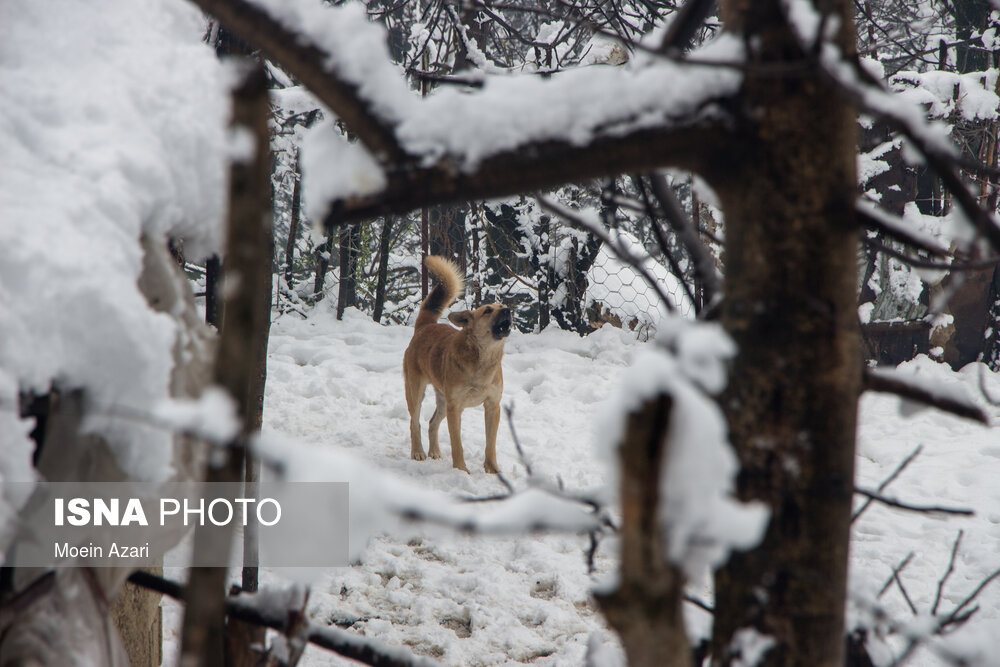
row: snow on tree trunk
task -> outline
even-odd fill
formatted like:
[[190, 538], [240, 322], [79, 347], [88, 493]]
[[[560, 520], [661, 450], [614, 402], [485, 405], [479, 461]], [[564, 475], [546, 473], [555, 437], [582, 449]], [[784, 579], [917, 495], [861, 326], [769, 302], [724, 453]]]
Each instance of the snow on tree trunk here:
[[[143, 611], [123, 619], [117, 629], [111, 621], [112, 606], [132, 568], [64, 568], [57, 571], [50, 594], [41, 596], [5, 630], [0, 648], [0, 664], [90, 665], [98, 664], [112, 667], [129, 664], [129, 657], [159, 644], [158, 604], [147, 601], [134, 607]], [[174, 366], [169, 380], [172, 397], [197, 397], [208, 384], [212, 349], [210, 332], [200, 320], [184, 276], [163, 241], [142, 237], [143, 267], [137, 284], [152, 309], [176, 319], [178, 333], [173, 350]], [[43, 441], [38, 443], [37, 470], [47, 481], [102, 482], [128, 480], [104, 439], [98, 434], [80, 432], [87, 398], [84, 391], [53, 392], [48, 395]], [[193, 443], [186, 435], [174, 436], [173, 465], [176, 479], [191, 479], [198, 462]], [[15, 591], [26, 588], [40, 573], [32, 569], [19, 569], [14, 574]], [[123, 646], [118, 631], [131, 641], [128, 647]]]
[[599, 605], [609, 624], [621, 637], [630, 667], [690, 667], [692, 660], [682, 612], [684, 580], [679, 566], [669, 561], [666, 555], [660, 515], [661, 466], [668, 444], [665, 436], [673, 401], [669, 395], [661, 395], [647, 401], [642, 407], [629, 415], [619, 451], [621, 476], [620, 487], [622, 507], [620, 581], [612, 593], [596, 594]]

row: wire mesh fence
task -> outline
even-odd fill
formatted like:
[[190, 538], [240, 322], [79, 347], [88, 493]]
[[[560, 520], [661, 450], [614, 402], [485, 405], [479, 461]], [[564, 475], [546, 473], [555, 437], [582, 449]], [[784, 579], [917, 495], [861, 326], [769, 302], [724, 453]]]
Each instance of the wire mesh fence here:
[[[613, 230], [613, 248], [543, 212], [530, 200], [434, 210], [351, 225], [325, 240], [303, 231], [292, 245], [277, 238], [286, 255], [276, 258], [275, 272], [279, 275], [278, 308], [299, 309], [320, 299], [334, 300], [339, 310], [354, 307], [384, 323], [411, 324], [424, 294], [422, 259], [425, 252], [447, 256], [458, 264], [466, 277], [466, 289], [458, 304], [471, 307], [496, 301], [514, 309], [516, 326], [521, 332], [535, 332], [553, 326], [585, 334], [605, 325], [633, 331], [641, 339], [648, 339], [671, 312], [691, 317], [693, 310], [680, 278], [631, 230], [623, 227]], [[620, 257], [623, 251], [641, 259], [646, 277]], [[649, 279], [655, 280], [672, 302], [666, 305]], [[279, 235], [288, 235], [291, 225], [279, 223]], [[433, 287], [433, 275], [426, 288]]]

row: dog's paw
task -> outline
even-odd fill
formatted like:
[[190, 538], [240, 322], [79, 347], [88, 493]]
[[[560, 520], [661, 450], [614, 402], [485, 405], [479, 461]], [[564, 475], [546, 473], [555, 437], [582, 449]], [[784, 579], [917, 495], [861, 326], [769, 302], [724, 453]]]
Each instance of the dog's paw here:
[[471, 474], [468, 469], [466, 465], [464, 463], [460, 464], [453, 464], [453, 468], [466, 472], [467, 474]]
[[441, 459], [442, 455], [440, 450], [435, 450], [431, 449], [428, 454], [428, 457], [432, 459]]
[[411, 450], [411, 459], [418, 461], [424, 461], [427, 457], [423, 451], [419, 450], [415, 451]]
[[488, 460], [486, 460], [484, 464], [484, 469], [486, 473], [491, 474], [496, 474], [500, 473], [500, 469], [499, 469], [498, 465]]

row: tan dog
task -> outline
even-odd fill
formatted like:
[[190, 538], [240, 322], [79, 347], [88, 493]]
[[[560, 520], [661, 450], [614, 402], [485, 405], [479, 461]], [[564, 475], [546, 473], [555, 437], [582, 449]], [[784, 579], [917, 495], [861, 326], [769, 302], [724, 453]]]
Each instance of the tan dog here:
[[450, 313], [448, 319], [460, 329], [438, 322], [443, 312], [455, 299], [464, 286], [461, 275], [453, 263], [441, 257], [428, 256], [426, 266], [440, 281], [426, 297], [419, 311], [412, 340], [405, 353], [403, 366], [406, 400], [410, 416], [411, 456], [414, 460], [425, 460], [421, 442], [419, 416], [427, 384], [433, 384], [436, 396], [436, 407], [428, 427], [429, 458], [441, 458], [437, 433], [442, 419], [447, 418], [453, 466], [467, 472], [461, 439], [461, 414], [464, 409], [482, 404], [485, 411], [486, 446], [484, 469], [488, 473], [499, 473], [496, 457], [496, 441], [500, 417], [500, 402], [503, 386], [501, 363], [505, 343], [511, 329], [511, 314], [508, 308], [498, 304], [485, 305], [476, 309]]

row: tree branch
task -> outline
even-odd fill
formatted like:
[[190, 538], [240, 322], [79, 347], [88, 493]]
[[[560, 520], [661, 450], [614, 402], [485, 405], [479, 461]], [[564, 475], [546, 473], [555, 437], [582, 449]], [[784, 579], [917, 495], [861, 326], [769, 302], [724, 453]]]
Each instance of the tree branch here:
[[829, 57], [822, 59], [823, 71], [831, 82], [846, 96], [857, 104], [859, 108], [881, 119], [888, 127], [905, 135], [924, 158], [927, 164], [940, 177], [945, 188], [951, 192], [955, 201], [971, 225], [987, 239], [995, 250], [1000, 251], [1000, 222], [988, 211], [979, 206], [977, 197], [962, 180], [959, 170], [963, 160], [951, 150], [952, 145], [934, 141], [926, 132], [922, 117], [900, 109], [912, 110], [907, 107], [902, 107], [889, 91], [862, 68], [858, 62]]
[[688, 0], [677, 12], [660, 45], [658, 51], [663, 54], [670, 54], [687, 49], [713, 10], [716, 4], [716, 0]]
[[974, 512], [970, 509], [931, 505], [925, 506], [905, 503], [862, 488], [855, 488], [855, 493], [894, 508], [923, 513], [938, 513], [951, 514], [965, 516], [973, 516]]
[[358, 87], [364, 82], [351, 82], [327, 64], [329, 55], [317, 45], [308, 42], [307, 36], [289, 28], [260, 8], [245, 0], [190, 0], [205, 12], [215, 17], [232, 32], [261, 51], [295, 77], [343, 121], [354, 135], [380, 160], [397, 162], [408, 158], [398, 142], [392, 127], [383, 121], [361, 94]]
[[652, 190], [665, 217], [674, 229], [675, 233], [693, 261], [694, 272], [703, 290], [704, 302], [708, 305], [715, 303], [720, 294], [720, 282], [717, 275], [714, 260], [710, 252], [698, 235], [696, 222], [684, 212], [679, 202], [662, 174], [652, 173], [649, 176]]
[[952, 414], [979, 422], [985, 425], [989, 425], [989, 418], [981, 408], [968, 400], [938, 391], [933, 391], [927, 386], [908, 381], [897, 373], [892, 373], [882, 370], [873, 370], [865, 369], [863, 376], [863, 387], [865, 391], [872, 391], [895, 394], [906, 399], [916, 401]]
[[642, 261], [620, 247], [618, 243], [603, 229], [592, 224], [572, 211], [555, 203], [543, 197], [536, 197], [539, 204], [545, 209], [557, 214], [573, 227], [596, 236], [614, 253], [616, 257], [636, 270], [643, 278], [648, 285], [656, 291], [658, 296], [667, 309], [672, 312], [676, 310], [668, 295], [664, 292], [663, 288], [644, 266]]
[[389, 183], [380, 193], [333, 203], [323, 222], [328, 230], [357, 220], [377, 217], [388, 214], [404, 214], [417, 208], [464, 201], [492, 199], [533, 191], [546, 191], [565, 184], [637, 171], [647, 171], [667, 166], [673, 166], [697, 172], [709, 167], [705, 160], [712, 146], [723, 146], [730, 134], [720, 121], [700, 120], [665, 127], [641, 129], [625, 135], [597, 137], [584, 147], [561, 141], [536, 142], [485, 158], [474, 171], [463, 171], [446, 162], [427, 167], [395, 170], [387, 173]]
[[[877, 488], [876, 492], [880, 493], [893, 481], [899, 476], [902, 472], [922, 451], [922, 445], [918, 445]], [[867, 509], [874, 500], [869, 497], [864, 503], [851, 517], [851, 523], [857, 520]]]
[[924, 251], [936, 257], [948, 257], [949, 253], [947, 248], [938, 243], [936, 239], [912, 229], [901, 219], [896, 218], [874, 207], [859, 201], [855, 207], [855, 212], [859, 221], [865, 225], [882, 233], [904, 244]]

